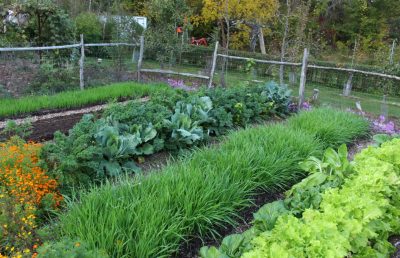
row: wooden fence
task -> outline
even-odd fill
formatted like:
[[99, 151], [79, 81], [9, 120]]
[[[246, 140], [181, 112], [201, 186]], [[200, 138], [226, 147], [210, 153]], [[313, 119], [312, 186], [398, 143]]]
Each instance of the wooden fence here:
[[[85, 86], [84, 79], [84, 73], [85, 51], [85, 47], [105, 47], [128, 46], [134, 46], [132, 47], [140, 46], [140, 44], [124, 43], [93, 43], [85, 44], [83, 35], [81, 35], [81, 39], [80, 43], [76, 44], [65, 45], [59, 46], [55, 46], [33, 47], [27, 47], [5, 48], [0, 48], [0, 52], [11, 52], [34, 51], [39, 51], [52, 50], [67, 49], [80, 48], [80, 58], [79, 62], [80, 70], [80, 90], [84, 90]], [[132, 52], [132, 60], [134, 54]]]
[[[156, 69], [146, 69], [142, 68], [145, 43], [144, 36], [140, 36], [140, 43], [95, 43], [85, 44], [83, 35], [81, 35], [81, 43], [61, 46], [31, 47], [7, 48], [0, 48], [0, 52], [29, 51], [37, 51], [63, 49], [76, 48], [80, 48], [81, 52], [79, 64], [80, 66], [80, 87], [82, 91], [85, 87], [84, 80], [85, 47], [102, 47], [127, 46], [140, 47], [139, 58], [137, 65], [137, 80], [141, 82], [141, 73], [146, 73], [169, 74], [207, 80], [208, 87], [212, 87], [217, 62], [219, 57], [221, 58], [235, 60], [252, 61], [256, 63], [276, 65], [287, 66], [301, 67], [301, 72], [299, 90], [299, 105], [301, 106], [304, 101], [304, 95], [307, 78], [307, 69], [317, 69], [337, 71], [341, 71], [350, 74], [350, 78], [356, 73], [390, 79], [396, 80], [400, 81], [400, 76], [392, 75], [376, 72], [366, 71], [349, 68], [330, 67], [317, 65], [308, 64], [309, 53], [308, 49], [304, 49], [303, 58], [302, 63], [289, 62], [285, 62], [270, 60], [255, 59], [246, 57], [236, 56], [232, 56], [218, 53], [219, 43], [216, 42], [212, 58], [211, 68], [209, 74], [205, 75], [195, 74], [170, 70]], [[352, 88], [346, 90], [349, 95]], [[132, 52], [132, 60], [134, 54]]]

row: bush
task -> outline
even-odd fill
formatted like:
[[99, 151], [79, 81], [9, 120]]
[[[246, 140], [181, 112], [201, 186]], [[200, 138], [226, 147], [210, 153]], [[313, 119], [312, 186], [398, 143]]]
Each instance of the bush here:
[[[132, 180], [123, 180], [117, 184], [106, 184], [83, 195], [79, 202], [71, 205], [68, 212], [60, 217], [60, 230], [63, 235], [88, 239], [89, 248], [99, 247], [106, 250], [110, 256], [150, 257], [166, 257], [177, 251], [182, 241], [186, 240], [191, 236], [216, 236], [219, 228], [228, 225], [235, 225], [238, 211], [251, 205], [253, 199], [260, 190], [269, 191], [285, 188], [303, 175], [298, 164], [302, 160], [311, 155], [320, 156], [322, 145], [313, 132], [309, 133], [280, 125], [273, 125], [266, 127], [259, 127], [233, 133], [217, 148], [210, 148], [197, 151], [188, 159], [165, 168], [162, 173], [152, 173], [145, 177], [140, 176]], [[319, 111], [310, 111], [310, 116], [319, 116]], [[342, 116], [346, 121], [354, 117]], [[336, 129], [337, 134], [342, 133]]]
[[53, 94], [68, 90], [77, 90], [79, 83], [79, 76], [77, 76], [77, 70], [73, 66], [65, 67], [61, 67], [60, 65], [49, 63], [44, 62], [40, 66], [39, 70], [32, 82], [29, 88], [27, 89], [28, 93], [38, 94], [45, 95]]
[[93, 13], [85, 12], [87, 13], [80, 13], [75, 19], [76, 28], [77, 32], [78, 40], [80, 40], [80, 39], [79, 35], [83, 34], [84, 36], [84, 41], [87, 43], [97, 43], [101, 42], [102, 34], [102, 26], [97, 15]]

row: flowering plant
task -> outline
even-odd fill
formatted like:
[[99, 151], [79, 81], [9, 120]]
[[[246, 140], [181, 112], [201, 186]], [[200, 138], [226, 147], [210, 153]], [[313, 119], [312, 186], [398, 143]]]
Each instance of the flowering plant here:
[[42, 146], [39, 144], [31, 142], [27, 143], [17, 137], [13, 137], [8, 141], [4, 143], [0, 143], [0, 246], [0, 254], [15, 257], [21, 257], [31, 255], [39, 241], [34, 230], [37, 228], [38, 216], [44, 207], [52, 206], [52, 208], [57, 208], [60, 204], [62, 197], [57, 191], [57, 184], [56, 180], [49, 177], [46, 173], [39, 165], [38, 155]]
[[[299, 111], [298, 104], [297, 102], [293, 102], [289, 104], [289, 112], [290, 112], [294, 113]], [[310, 102], [306, 101], [304, 101], [301, 106], [301, 110], [311, 110], [312, 108], [312, 106]]]
[[375, 131], [392, 135], [393, 134], [400, 133], [400, 131], [396, 130], [395, 125], [393, 121], [387, 121], [386, 117], [382, 115], [380, 115], [378, 119], [372, 121], [373, 126]]

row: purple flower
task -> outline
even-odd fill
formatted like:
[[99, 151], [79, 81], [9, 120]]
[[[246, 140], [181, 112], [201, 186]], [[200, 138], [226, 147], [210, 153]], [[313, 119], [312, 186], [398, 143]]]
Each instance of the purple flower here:
[[302, 104], [302, 108], [306, 110], [310, 110], [311, 108], [311, 104], [308, 102], [303, 102]]
[[[297, 112], [299, 111], [298, 107], [298, 103], [293, 102], [291, 103], [290, 103], [288, 107], [290, 113], [291, 112]], [[307, 110], [311, 110], [312, 107], [310, 103], [306, 101], [302, 103], [301, 109]]]
[[385, 116], [381, 115], [378, 119], [373, 121], [373, 126], [376, 131], [388, 134], [393, 134], [397, 133], [395, 125], [393, 121], [390, 121], [386, 122], [386, 120]]

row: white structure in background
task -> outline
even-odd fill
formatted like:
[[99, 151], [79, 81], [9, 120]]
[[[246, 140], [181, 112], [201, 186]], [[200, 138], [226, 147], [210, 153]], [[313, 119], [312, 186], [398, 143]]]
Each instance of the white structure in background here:
[[101, 23], [107, 23], [108, 20], [111, 19], [118, 24], [127, 23], [131, 25], [133, 24], [133, 22], [137, 23], [143, 27], [143, 29], [147, 29], [147, 17], [139, 16], [123, 16], [113, 15], [107, 16], [101, 15], [99, 18]]
[[123, 38], [129, 35], [135, 34], [139, 33], [135, 30], [137, 29], [137, 24], [141, 26], [144, 30], [147, 29], [147, 17], [137, 16], [121, 16], [115, 15], [105, 16], [103, 15], [98, 17], [103, 26], [104, 31], [105, 30], [106, 24], [110, 22], [114, 22], [116, 24], [119, 35], [119, 36]]
[[8, 10], [6, 15], [3, 20], [4, 28], [3, 26], [3, 30], [4, 34], [7, 30], [7, 24], [12, 24], [16, 25], [21, 26], [25, 25], [28, 21], [28, 14], [24, 14], [16, 13], [16, 12], [12, 10]]

